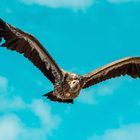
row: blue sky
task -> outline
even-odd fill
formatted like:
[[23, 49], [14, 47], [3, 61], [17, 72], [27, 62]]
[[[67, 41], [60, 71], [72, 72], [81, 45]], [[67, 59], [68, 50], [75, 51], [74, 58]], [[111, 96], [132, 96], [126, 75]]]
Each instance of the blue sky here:
[[[42, 94], [46, 93], [52, 89], [52, 85], [43, 75], [40, 71], [33, 66], [31, 62], [30, 62], [21, 55], [3, 48], [0, 48], [0, 121], [0, 140], [58, 140], [140, 140], [140, 87], [140, 80], [135, 80], [129, 77], [123, 77], [107, 81], [90, 88], [82, 91], [80, 96], [75, 101], [74, 105], [70, 105], [54, 103], [41, 97]], [[129, 56], [140, 56], [140, 0], [53, 0], [15, 0], [11, 1], [7, 0], [3, 0], [0, 5], [0, 17], [17, 27], [36, 36], [55, 59], [58, 64], [66, 70], [80, 74], [86, 73], [115, 60]]]

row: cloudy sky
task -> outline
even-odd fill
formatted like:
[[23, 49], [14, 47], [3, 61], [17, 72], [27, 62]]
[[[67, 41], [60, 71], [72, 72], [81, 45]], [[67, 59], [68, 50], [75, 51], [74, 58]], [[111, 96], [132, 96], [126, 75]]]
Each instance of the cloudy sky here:
[[[134, 80], [129, 77], [123, 77], [107, 81], [95, 86], [81, 92], [81, 94], [75, 101], [74, 105], [70, 105], [54, 103], [41, 97], [41, 95], [49, 91], [53, 88], [50, 82], [45, 78], [41, 72], [37, 69], [26, 59], [17, 53], [0, 48], [0, 140], [58, 140], [140, 140], [140, 80]], [[115, 60], [129, 56], [140, 56], [140, 0], [11, 0], [2, 0], [0, 6], [0, 17], [11, 24], [32, 34], [38, 38], [58, 63], [60, 65], [66, 70], [80, 74], [86, 73]]]

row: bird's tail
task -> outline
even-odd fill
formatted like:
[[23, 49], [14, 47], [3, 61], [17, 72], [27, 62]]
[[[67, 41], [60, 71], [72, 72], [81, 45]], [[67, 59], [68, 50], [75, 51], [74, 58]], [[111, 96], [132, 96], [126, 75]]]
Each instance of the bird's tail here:
[[51, 91], [47, 93], [42, 95], [43, 96], [49, 98], [50, 99], [54, 98], [52, 97], [53, 95], [53, 91]]
[[52, 91], [43, 95], [42, 96], [46, 97], [52, 101], [57, 102], [65, 103], [69, 103], [73, 104], [73, 99], [61, 100], [63, 99], [57, 98], [57, 97], [53, 92], [55, 91]]

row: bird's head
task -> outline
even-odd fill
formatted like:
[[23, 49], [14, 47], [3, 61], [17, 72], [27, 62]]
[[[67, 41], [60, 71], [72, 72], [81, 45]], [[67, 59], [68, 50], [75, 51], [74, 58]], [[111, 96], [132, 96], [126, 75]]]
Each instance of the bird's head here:
[[69, 92], [72, 93], [77, 92], [80, 90], [81, 84], [80, 86], [81, 82], [81, 76], [78, 75], [73, 73], [68, 73], [66, 80], [69, 86]]
[[70, 81], [69, 85], [71, 89], [71, 90], [75, 90], [79, 88], [78, 87], [80, 82], [78, 79], [73, 79], [75, 80]]

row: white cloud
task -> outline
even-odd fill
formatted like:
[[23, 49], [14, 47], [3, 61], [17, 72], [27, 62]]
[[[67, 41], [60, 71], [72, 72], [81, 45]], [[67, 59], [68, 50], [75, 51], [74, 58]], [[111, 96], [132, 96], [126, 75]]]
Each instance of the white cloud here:
[[[23, 106], [23, 101], [19, 101], [22, 99], [15, 99], [20, 103], [18, 103], [15, 105], [12, 106], [16, 108], [5, 108], [8, 109], [2, 112], [7, 115], [0, 117], [0, 140], [16, 140], [21, 139], [19, 140], [31, 139], [38, 140], [41, 138], [42, 140], [46, 140], [50, 134], [51, 136], [53, 131], [53, 130], [58, 128], [60, 121], [61, 120], [59, 116], [52, 114], [52, 111], [50, 106], [42, 101], [43, 100], [33, 100], [31, 104], [26, 104], [25, 101]], [[33, 113], [33, 117], [28, 119], [31, 119], [35, 117], [37, 117], [39, 121], [39, 127], [38, 125], [34, 127], [27, 124], [19, 116], [15, 114], [14, 113], [15, 110], [19, 109], [19, 105], [21, 110], [24, 105], [26, 112], [27, 110], [32, 113]], [[10, 102], [13, 104], [16, 102]], [[0, 110], [1, 113], [2, 111], [3, 110]], [[24, 116], [27, 117], [29, 116]], [[22, 102], [22, 106], [21, 104]]]
[[121, 77], [117, 79], [112, 79], [108, 81], [106, 81], [102, 83], [101, 82], [99, 86], [98, 84], [96, 90], [95, 88], [96, 91], [95, 92], [99, 95], [104, 96], [113, 94], [115, 91], [116, 90], [119, 88], [124, 80], [123, 81], [122, 77]]
[[[41, 137], [41, 140], [47, 140], [49, 135], [52, 135], [53, 130], [58, 128], [58, 127], [60, 123], [60, 117], [52, 113], [52, 108], [46, 103], [44, 103], [44, 101], [37, 99], [33, 99], [31, 103], [26, 103], [21, 97], [15, 96], [12, 94], [11, 93], [10, 98], [6, 95], [9, 95], [9, 89], [10, 89], [7, 78], [3, 77], [0, 76], [0, 82], [1, 86], [0, 87], [0, 91], [4, 92], [6, 94], [1, 94], [0, 97], [0, 113], [4, 115], [2, 116], [0, 116], [0, 140], [21, 140], [30, 139], [39, 140]], [[32, 119], [37, 118], [39, 122], [35, 127], [26, 123], [24, 119], [17, 115], [19, 112], [20, 114], [23, 109], [22, 114], [25, 115], [25, 119], [28, 117], [25, 111], [24, 113], [24, 109], [25, 110], [31, 113], [33, 117], [29, 117], [32, 123]]]
[[93, 105], [97, 104], [97, 102], [93, 94], [94, 92], [94, 90], [90, 90], [86, 91], [84, 89], [84, 91], [80, 93], [79, 98], [78, 96], [77, 101], [84, 104]]
[[11, 99], [9, 99], [9, 98], [4, 96], [0, 96], [0, 111], [10, 110], [14, 110], [12, 111], [17, 110], [24, 109], [26, 107], [26, 103], [21, 99], [22, 98], [17, 96], [11, 97]]
[[[6, 77], [0, 76], [0, 94], [1, 92], [0, 97], [0, 111], [10, 110], [14, 110], [21, 109], [25, 108], [26, 104], [24, 102], [21, 97], [15, 96], [12, 95], [12, 94], [14, 91], [14, 87], [10, 86], [9, 83], [8, 79]], [[8, 96], [6, 95], [10, 95], [10, 99]]]
[[[43, 6], [46, 6], [52, 8], [70, 8], [74, 10], [78, 10], [80, 9], [84, 10], [92, 6], [95, 2], [99, 2], [99, 0], [18, 0], [22, 2], [23, 2], [23, 3], [28, 5], [35, 4]], [[105, 0], [108, 2], [114, 4], [119, 4], [131, 2], [140, 2], [140, 0]]]
[[120, 128], [106, 130], [103, 135], [95, 135], [87, 139], [90, 140], [140, 140], [140, 124], [128, 124], [130, 125], [123, 126]]
[[86, 89], [82, 92], [80, 94], [77, 100], [78, 100], [78, 102], [90, 105], [94, 105], [99, 103], [96, 98], [95, 95], [95, 94], [101, 96], [112, 95], [121, 85], [121, 83], [125, 80], [123, 80], [119, 78], [117, 79], [115, 79], [103, 82], [104, 83], [101, 83], [90, 89]]
[[132, 0], [107, 0], [108, 2], [113, 3], [119, 4], [122, 3], [130, 2]]
[[6, 78], [2, 76], [0, 76], [0, 93], [5, 93], [7, 90], [8, 85], [8, 81], [7, 78]]
[[140, 2], [140, 0], [107, 0], [108, 2], [116, 4], [126, 3], [131, 2]]
[[65, 8], [80, 9], [85, 9], [89, 7], [93, 4], [94, 0], [22, 0], [20, 1], [25, 3], [26, 4], [30, 4], [28, 5], [32, 4], [36, 4], [49, 7], [54, 8]]
[[40, 120], [44, 129], [45, 129], [48, 134], [51, 134], [52, 130], [57, 128], [60, 122], [60, 117], [53, 115], [52, 115], [51, 111], [51, 107], [47, 104], [40, 100], [34, 100], [31, 105], [31, 109], [34, 113]]
[[4, 116], [0, 118], [0, 140], [16, 140], [16, 139], [19, 135], [21, 131], [21, 128], [19, 119], [14, 115], [7, 115], [9, 116]]

